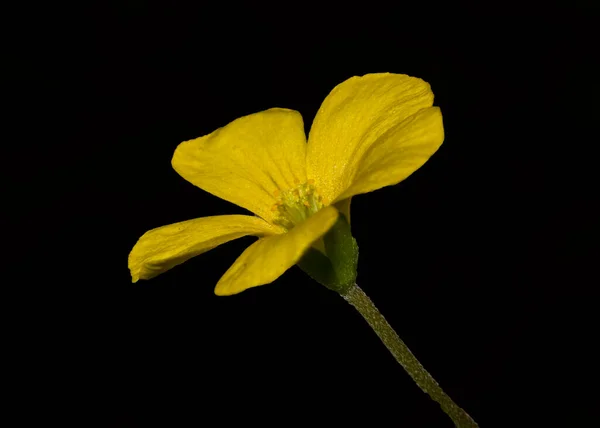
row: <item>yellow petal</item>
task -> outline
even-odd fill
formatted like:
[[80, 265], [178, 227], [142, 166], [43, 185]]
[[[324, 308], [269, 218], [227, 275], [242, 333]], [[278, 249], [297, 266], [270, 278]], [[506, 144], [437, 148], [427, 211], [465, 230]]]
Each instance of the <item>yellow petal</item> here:
[[348, 198], [344, 199], [336, 203], [335, 206], [346, 219], [350, 224], [350, 213], [351, 197]]
[[417, 113], [390, 130], [387, 134], [381, 137], [366, 151], [361, 160], [351, 186], [340, 197], [346, 198], [359, 194], [366, 193], [387, 186], [396, 184], [405, 179], [424, 164], [437, 150], [444, 140], [444, 132], [441, 112], [438, 107], [430, 107]]
[[146, 232], [138, 241], [130, 253], [128, 262], [133, 282], [137, 282], [140, 279], [150, 279], [192, 258], [226, 242], [248, 235], [263, 236], [282, 233], [282, 229], [271, 225], [258, 217], [239, 215], [226, 215], [200, 218], [181, 222], [157, 228]]
[[268, 221], [273, 219], [271, 208], [276, 201], [274, 192], [291, 188], [298, 182], [306, 182], [306, 141], [302, 116], [296, 111], [276, 108], [242, 117], [215, 131], [208, 135], [182, 143], [177, 147], [172, 160], [172, 167], [186, 180], [210, 193], [247, 209]]
[[338, 212], [334, 207], [330, 206], [322, 209], [305, 221], [284, 234], [262, 238], [246, 249], [219, 281], [214, 291], [218, 295], [230, 295], [239, 293], [249, 288], [270, 283], [276, 279], [297, 262], [311, 245], [331, 228], [337, 220]]
[[307, 152], [307, 174], [309, 179], [314, 179], [317, 188], [322, 196], [332, 202], [342, 200], [341, 195], [351, 186], [362, 157], [375, 142], [400, 123], [420, 110], [432, 106], [433, 94], [428, 83], [420, 79], [398, 74], [380, 73], [351, 78], [335, 87], [323, 102], [315, 118], [310, 131]]

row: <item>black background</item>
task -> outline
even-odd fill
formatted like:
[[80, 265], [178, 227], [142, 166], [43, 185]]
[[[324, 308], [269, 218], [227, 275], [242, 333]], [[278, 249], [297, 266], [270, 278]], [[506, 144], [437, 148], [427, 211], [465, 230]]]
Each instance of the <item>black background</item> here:
[[16, 39], [27, 42], [17, 65], [22, 83], [12, 111], [27, 113], [20, 125], [21, 135], [10, 147], [8, 196], [15, 199], [19, 239], [14, 245], [25, 309], [9, 326], [17, 335], [25, 366], [17, 395], [31, 403], [22, 417], [41, 416], [49, 422], [76, 421], [79, 426], [131, 427], [160, 426], [229, 426], [235, 423], [286, 426], [294, 424], [430, 427], [453, 426], [436, 404], [418, 389], [356, 312], [336, 294], [315, 283], [295, 266], [272, 284], [229, 297], [214, 296], [214, 284], [253, 238], [230, 242], [152, 280], [131, 284], [126, 257], [138, 238], [150, 228], [202, 216], [241, 213], [245, 210], [209, 195], [176, 175], [169, 162], [179, 142], [204, 135], [240, 116], [277, 106], [300, 110], [308, 130], [321, 101], [335, 85], [352, 76], [375, 72], [407, 73], [429, 81], [444, 116], [446, 141], [427, 164], [401, 184], [352, 199], [352, 227], [360, 248], [358, 282], [433, 376], [483, 426], [595, 426], [599, 418], [593, 407], [598, 395], [585, 387], [594, 380], [598, 279], [590, 269], [598, 260], [592, 231], [598, 220], [598, 195], [593, 182], [598, 135], [589, 131], [598, 117], [598, 73], [593, 38], [599, 12], [591, 7], [546, 7], [529, 11], [490, 11], [470, 5], [438, 10], [433, 4], [417, 11], [404, 6], [320, 7], [299, 4], [195, 6], [180, 3], [158, 4], [134, 0], [70, 9], [33, 10]]

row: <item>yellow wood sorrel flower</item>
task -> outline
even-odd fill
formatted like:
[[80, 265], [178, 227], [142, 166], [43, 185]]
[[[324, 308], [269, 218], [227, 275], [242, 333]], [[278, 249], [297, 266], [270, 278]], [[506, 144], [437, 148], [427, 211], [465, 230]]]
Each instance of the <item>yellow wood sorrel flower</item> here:
[[432, 106], [434, 97], [429, 85], [423, 80], [405, 75], [382, 73], [350, 78], [333, 89], [323, 102], [313, 122], [307, 143], [302, 117], [297, 111], [275, 108], [240, 118], [206, 136], [181, 143], [175, 151], [171, 165], [182, 177], [205, 191], [247, 209], [257, 215], [227, 215], [199, 218], [153, 229], [141, 237], [129, 255], [129, 265], [133, 282], [154, 277], [189, 259], [228, 241], [248, 235], [258, 236], [258, 240], [245, 250], [218, 282], [215, 289], [216, 295], [229, 295], [272, 282], [300, 260], [312, 246], [327, 256], [322, 237], [336, 224], [340, 211], [349, 222], [350, 197], [399, 183], [424, 164], [443, 142], [444, 134], [440, 108]]

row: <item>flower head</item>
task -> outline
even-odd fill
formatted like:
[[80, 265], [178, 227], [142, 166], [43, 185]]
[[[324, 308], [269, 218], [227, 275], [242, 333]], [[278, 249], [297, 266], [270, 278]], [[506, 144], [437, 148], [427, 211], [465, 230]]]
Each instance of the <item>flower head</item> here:
[[275, 108], [242, 117], [205, 136], [181, 143], [175, 151], [172, 161], [173, 168], [184, 178], [201, 189], [249, 210], [256, 215], [227, 215], [199, 218], [157, 228], [146, 232], [138, 241], [129, 255], [129, 265], [133, 282], [151, 278], [189, 259], [228, 241], [252, 234], [260, 238], [247, 248], [217, 283], [215, 293], [219, 295], [235, 294], [250, 288], [272, 282], [301, 259], [311, 246], [326, 254], [321, 238], [335, 225], [340, 213], [349, 221], [349, 210], [351, 197], [400, 182], [424, 164], [443, 142], [444, 134], [440, 109], [433, 106], [433, 94], [428, 84], [420, 79], [404, 75], [381, 73], [351, 78], [335, 87], [323, 102], [313, 122], [307, 142], [301, 115], [297, 111]]

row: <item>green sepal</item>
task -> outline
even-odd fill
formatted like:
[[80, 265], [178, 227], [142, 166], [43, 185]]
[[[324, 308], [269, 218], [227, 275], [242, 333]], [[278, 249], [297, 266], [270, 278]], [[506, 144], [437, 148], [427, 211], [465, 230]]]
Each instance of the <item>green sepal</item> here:
[[357, 275], [358, 251], [358, 245], [351, 233], [350, 225], [344, 216], [340, 215], [338, 219], [334, 225], [323, 237], [325, 247], [326, 255], [313, 248], [309, 249], [297, 264], [303, 270], [316, 281], [328, 288], [341, 294], [346, 293], [355, 283]]

